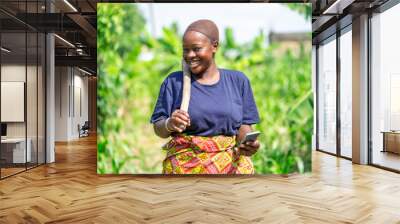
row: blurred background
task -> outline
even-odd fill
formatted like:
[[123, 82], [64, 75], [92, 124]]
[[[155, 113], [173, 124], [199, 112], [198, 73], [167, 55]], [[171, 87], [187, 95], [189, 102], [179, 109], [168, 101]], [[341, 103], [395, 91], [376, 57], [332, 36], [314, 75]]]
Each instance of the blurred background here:
[[165, 152], [160, 149], [169, 139], [162, 139], [155, 135], [149, 120], [154, 108], [162, 81], [172, 72], [179, 70], [182, 55], [181, 38], [185, 28], [192, 22], [198, 19], [212, 19], [220, 29], [220, 47], [216, 56], [217, 65], [222, 68], [238, 70], [244, 72], [250, 80], [261, 120], [254, 128], [260, 131], [260, 150], [252, 157], [257, 174], [286, 174], [295, 172], [302, 173], [311, 171], [311, 138], [313, 126], [313, 95], [311, 85], [311, 4], [269, 4], [265, 3], [233, 4], [181, 4], [133, 3], [117, 4], [99, 3], [97, 12], [98, 92], [98, 160], [97, 171], [102, 174], [111, 173], [127, 173], [136, 174], [161, 173]]

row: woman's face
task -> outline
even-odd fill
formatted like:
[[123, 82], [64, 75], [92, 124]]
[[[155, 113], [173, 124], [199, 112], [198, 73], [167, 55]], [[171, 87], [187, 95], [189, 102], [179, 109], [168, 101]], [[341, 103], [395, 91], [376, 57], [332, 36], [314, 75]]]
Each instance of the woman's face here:
[[217, 43], [212, 44], [209, 38], [203, 34], [199, 32], [193, 31], [188, 31], [183, 38], [183, 57], [190, 69], [193, 74], [200, 74], [204, 73], [213, 62], [213, 56], [216, 52], [218, 45]]

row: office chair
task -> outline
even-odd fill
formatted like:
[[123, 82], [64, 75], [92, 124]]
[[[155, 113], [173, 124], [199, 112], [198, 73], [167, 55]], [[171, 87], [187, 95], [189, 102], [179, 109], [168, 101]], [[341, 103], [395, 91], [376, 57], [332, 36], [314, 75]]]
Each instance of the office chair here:
[[79, 138], [82, 137], [86, 137], [90, 134], [88, 133], [90, 128], [89, 121], [85, 121], [84, 125], [81, 128], [79, 124], [78, 125], [79, 134]]

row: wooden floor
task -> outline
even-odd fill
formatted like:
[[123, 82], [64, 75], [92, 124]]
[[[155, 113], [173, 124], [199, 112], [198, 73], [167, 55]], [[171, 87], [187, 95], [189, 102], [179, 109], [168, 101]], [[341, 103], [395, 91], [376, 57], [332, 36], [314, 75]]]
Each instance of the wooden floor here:
[[26, 170], [25, 167], [21, 168], [17, 167], [19, 168], [1, 168], [1, 176], [2, 178], [5, 177], [21, 172]]
[[373, 163], [378, 165], [386, 167], [397, 170], [400, 170], [400, 155], [395, 153], [389, 152], [382, 152], [378, 150], [375, 150], [373, 156]]
[[30, 164], [28, 163], [26, 168], [25, 169], [25, 164], [18, 164], [18, 167], [2, 167], [1, 170], [1, 178], [5, 178], [9, 176], [14, 175], [21, 172], [25, 171], [27, 169], [32, 169], [36, 167], [38, 165], [36, 164]]
[[169, 177], [149, 176], [145, 177], [127, 175], [119, 176], [101, 176], [96, 174], [96, 146], [94, 136], [68, 144], [56, 144], [56, 163], [39, 167], [0, 181], [0, 223], [185, 223], [374, 223], [400, 223], [400, 175], [369, 166], [352, 165], [350, 161], [341, 159], [319, 152], [313, 153], [313, 173], [307, 175], [236, 177]]

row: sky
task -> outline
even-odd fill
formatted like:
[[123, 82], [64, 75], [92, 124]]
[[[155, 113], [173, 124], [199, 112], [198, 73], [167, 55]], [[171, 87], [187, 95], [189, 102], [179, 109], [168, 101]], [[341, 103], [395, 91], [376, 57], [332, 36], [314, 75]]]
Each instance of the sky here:
[[[251, 41], [262, 29], [266, 35], [271, 31], [276, 32], [311, 32], [311, 21], [307, 21], [303, 16], [296, 12], [291, 10], [287, 6], [276, 3], [138, 3], [139, 8], [143, 13], [147, 22], [147, 28], [153, 35], [160, 36], [162, 32], [162, 27], [171, 25], [175, 20], [177, 22], [181, 33], [191, 23], [199, 19], [211, 19], [216, 23], [220, 31], [220, 38], [223, 39], [224, 35], [223, 30], [227, 27], [232, 27], [234, 31], [235, 41], [242, 43]], [[150, 18], [153, 11], [154, 19]]]

